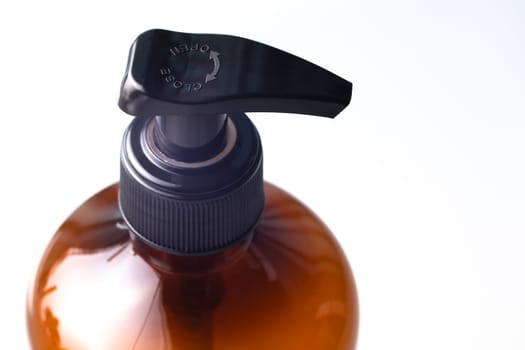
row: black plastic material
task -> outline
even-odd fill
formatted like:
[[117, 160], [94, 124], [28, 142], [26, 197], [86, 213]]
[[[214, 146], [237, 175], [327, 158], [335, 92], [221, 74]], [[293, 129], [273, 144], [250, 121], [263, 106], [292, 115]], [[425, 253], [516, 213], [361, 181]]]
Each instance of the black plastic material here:
[[127, 70], [123, 82], [119, 105], [125, 112], [136, 116], [212, 114], [238, 112], [285, 112], [334, 117], [349, 104], [352, 90], [351, 83], [324, 69], [298, 57], [264, 44], [238, 37], [212, 34], [189, 34], [156, 29], [145, 32], [138, 37], [131, 48]]
[[154, 247], [175, 254], [208, 254], [229, 246], [241, 240], [253, 229], [263, 210], [264, 202], [262, 167], [262, 150], [259, 135], [250, 120], [242, 113], [229, 116], [238, 133], [234, 147], [224, 159], [209, 166], [190, 168], [172, 166], [148, 155], [143, 143], [145, 133], [149, 124], [154, 123], [153, 118], [136, 118], [125, 133], [122, 147], [119, 201], [123, 216], [131, 230], [139, 237]]
[[251, 40], [227, 35], [181, 33], [155, 29], [141, 34], [132, 45], [119, 99], [119, 107], [127, 113], [139, 117], [130, 126], [124, 137], [121, 160], [121, 184], [119, 198], [122, 213], [129, 226], [138, 237], [152, 246], [174, 254], [207, 254], [224, 248], [246, 237], [256, 224], [264, 205], [261, 144], [257, 131], [243, 112], [282, 112], [334, 117], [350, 103], [352, 84], [320, 67], [288, 53]]

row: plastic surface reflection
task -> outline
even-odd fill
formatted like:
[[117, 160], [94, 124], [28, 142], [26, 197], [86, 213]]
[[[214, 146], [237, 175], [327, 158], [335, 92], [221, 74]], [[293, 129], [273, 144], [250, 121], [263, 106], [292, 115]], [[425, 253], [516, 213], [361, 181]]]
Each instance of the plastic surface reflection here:
[[150, 264], [137, 252], [128, 232], [123, 226], [117, 203], [117, 185], [109, 187], [87, 201], [62, 225], [45, 253], [36, 278], [28, 296], [28, 329], [34, 350], [129, 350], [133, 349], [236, 350], [341, 350], [354, 349], [357, 327], [357, 300], [353, 278], [341, 251], [324, 225], [303, 205], [276, 187], [265, 184], [266, 206], [252, 242], [234, 263], [205, 274], [191, 274], [169, 273]]

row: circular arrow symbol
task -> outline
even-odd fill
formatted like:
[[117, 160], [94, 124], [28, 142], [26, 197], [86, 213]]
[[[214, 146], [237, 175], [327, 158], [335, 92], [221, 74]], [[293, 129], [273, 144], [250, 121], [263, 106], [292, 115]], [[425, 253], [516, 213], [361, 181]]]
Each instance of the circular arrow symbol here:
[[220, 61], [219, 57], [220, 53], [212, 50], [211, 49], [209, 59], [213, 61], [214, 66], [212, 72], [206, 75], [205, 79], [205, 83], [208, 83], [216, 79], [216, 77], [220, 69]]

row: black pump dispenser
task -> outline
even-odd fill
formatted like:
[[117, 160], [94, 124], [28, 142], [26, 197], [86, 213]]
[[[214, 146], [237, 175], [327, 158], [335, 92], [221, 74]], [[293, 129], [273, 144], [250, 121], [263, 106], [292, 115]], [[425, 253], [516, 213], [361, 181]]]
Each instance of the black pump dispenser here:
[[307, 61], [269, 46], [243, 38], [221, 35], [180, 33], [162, 30], [150, 30], [140, 35], [132, 45], [119, 101], [121, 110], [136, 117], [126, 132], [122, 147], [119, 201], [122, 213], [128, 225], [138, 238], [155, 247], [174, 254], [208, 254], [224, 248], [245, 238], [254, 228], [264, 206], [262, 167], [262, 150], [258, 132], [243, 112], [282, 112], [334, 117], [349, 104], [352, 90], [351, 83]]

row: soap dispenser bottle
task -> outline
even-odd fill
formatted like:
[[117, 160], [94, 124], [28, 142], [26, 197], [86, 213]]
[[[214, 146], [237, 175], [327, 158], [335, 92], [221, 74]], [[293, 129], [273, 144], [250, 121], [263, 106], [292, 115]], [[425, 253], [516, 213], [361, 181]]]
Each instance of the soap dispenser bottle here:
[[132, 45], [118, 103], [123, 112], [136, 116], [126, 131], [122, 142], [120, 182], [104, 189], [83, 203], [60, 227], [44, 253], [35, 278], [28, 292], [27, 319], [30, 342], [34, 350], [168, 350], [350, 350], [355, 348], [357, 329], [357, 299], [353, 276], [341, 249], [325, 225], [302, 203], [280, 188], [263, 181], [261, 140], [256, 129], [244, 112], [282, 112], [334, 117], [349, 104], [352, 88], [351, 83], [309, 62], [264, 44], [234, 36], [180, 33], [163, 30], [150, 30], [140, 35]]

